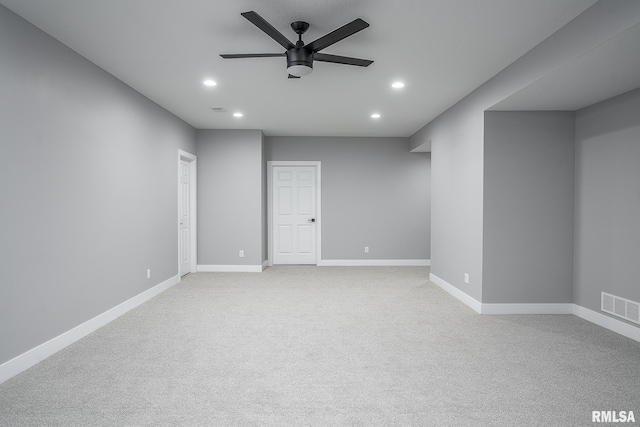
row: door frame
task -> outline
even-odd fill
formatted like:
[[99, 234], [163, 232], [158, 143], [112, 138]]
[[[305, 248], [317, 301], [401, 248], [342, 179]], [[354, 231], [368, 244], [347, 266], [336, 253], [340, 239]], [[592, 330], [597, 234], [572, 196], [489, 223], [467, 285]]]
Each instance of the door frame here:
[[273, 214], [272, 210], [273, 206], [273, 168], [279, 166], [296, 166], [315, 167], [316, 171], [316, 265], [320, 265], [321, 259], [321, 226], [322, 222], [321, 217], [321, 161], [267, 161], [267, 202], [268, 234], [268, 266], [273, 266]]
[[190, 255], [189, 272], [193, 273], [197, 272], [197, 184], [197, 157], [191, 153], [178, 149], [177, 168], [177, 186], [178, 184], [177, 199], [178, 215], [176, 215], [178, 239], [178, 275], [180, 275], [180, 226], [179, 222], [180, 202], [180, 162], [185, 161], [189, 162], [189, 189], [190, 193], [189, 197], [190, 229]]

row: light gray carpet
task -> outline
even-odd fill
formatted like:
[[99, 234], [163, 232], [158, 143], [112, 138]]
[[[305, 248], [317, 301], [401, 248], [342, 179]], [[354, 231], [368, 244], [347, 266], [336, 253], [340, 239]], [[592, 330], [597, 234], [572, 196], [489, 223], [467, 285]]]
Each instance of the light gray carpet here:
[[261, 273], [202, 273], [189, 275], [178, 285], [0, 386], [0, 426], [94, 426], [98, 425], [327, 426], [417, 425], [426, 426], [572, 426], [591, 425], [591, 410], [632, 410], [640, 419], [640, 344], [572, 316], [480, 316], [428, 281], [428, 267], [308, 267], [278, 266]]

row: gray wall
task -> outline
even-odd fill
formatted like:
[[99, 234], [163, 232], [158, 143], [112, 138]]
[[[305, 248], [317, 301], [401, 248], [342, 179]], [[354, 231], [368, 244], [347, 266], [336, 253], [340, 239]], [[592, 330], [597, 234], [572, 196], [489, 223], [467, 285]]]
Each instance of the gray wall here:
[[600, 292], [603, 291], [635, 301], [640, 301], [640, 280], [638, 274], [638, 266], [640, 259], [640, 90], [635, 90], [576, 112], [576, 183], [575, 206], [575, 266], [574, 303], [596, 311], [600, 311]]
[[[483, 241], [484, 111], [580, 55], [637, 23], [640, 1], [621, 1], [600, 1], [538, 45], [459, 102], [416, 132], [410, 139], [410, 147], [417, 147], [430, 142], [432, 149], [432, 211], [431, 272], [475, 299], [482, 302], [483, 270]], [[470, 273], [470, 285], [463, 284], [464, 273]]]
[[[432, 153], [431, 273], [451, 284], [458, 287], [478, 301], [482, 298], [482, 232], [483, 180], [483, 109], [473, 105], [459, 104], [430, 125], [428, 132], [431, 140]], [[464, 284], [464, 273], [469, 274], [470, 284]]]
[[[178, 275], [177, 208], [177, 149], [195, 152], [195, 130], [93, 64], [0, 5], [0, 172], [0, 236], [0, 364], [57, 336], [165, 280]], [[146, 268], [152, 269], [152, 279], [146, 280]]]
[[[264, 259], [263, 224], [264, 211], [263, 200], [263, 173], [262, 132], [258, 130], [197, 130], [198, 181], [198, 265], [261, 265]], [[239, 258], [239, 250], [244, 250], [245, 258]]]
[[487, 303], [571, 303], [573, 299], [573, 272], [574, 112], [535, 112], [485, 112], [484, 181], [483, 282], [482, 302]]
[[[430, 155], [426, 153], [409, 153], [408, 138], [266, 137], [265, 149], [267, 160], [279, 160], [322, 161], [322, 258], [326, 260], [400, 259], [430, 259]], [[364, 246], [370, 246], [370, 253], [364, 254]]]

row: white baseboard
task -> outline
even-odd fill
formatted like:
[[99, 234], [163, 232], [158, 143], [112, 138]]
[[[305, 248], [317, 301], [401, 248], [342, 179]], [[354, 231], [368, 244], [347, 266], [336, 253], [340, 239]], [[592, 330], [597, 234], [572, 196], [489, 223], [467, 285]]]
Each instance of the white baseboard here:
[[521, 314], [573, 314], [573, 308], [574, 304], [570, 303], [481, 303], [481, 314], [492, 315]]
[[475, 311], [480, 314], [481, 312], [482, 305], [481, 303], [462, 291], [435, 275], [430, 272], [429, 280], [440, 287], [447, 292], [465, 304]]
[[609, 330], [634, 340], [640, 342], [640, 328], [625, 322], [617, 319], [572, 303], [510, 304], [505, 304], [481, 303], [452, 285], [437, 276], [430, 274], [429, 280], [480, 314], [487, 315], [520, 314], [564, 314], [575, 315], [583, 319]]
[[317, 265], [320, 266], [430, 266], [431, 264], [430, 259], [408, 259], [404, 260], [400, 259], [385, 260], [377, 259], [361, 259], [357, 260], [320, 260]]
[[79, 340], [136, 307], [180, 282], [180, 276], [176, 275], [114, 307], [101, 314], [46, 342], [0, 365], [0, 384], [40, 362], [50, 356]]
[[265, 267], [264, 263], [260, 265], [197, 265], [197, 272], [262, 272]]
[[625, 322], [601, 313], [589, 309], [573, 303], [573, 314], [583, 319], [636, 341], [640, 342], [640, 327], [637, 327]]

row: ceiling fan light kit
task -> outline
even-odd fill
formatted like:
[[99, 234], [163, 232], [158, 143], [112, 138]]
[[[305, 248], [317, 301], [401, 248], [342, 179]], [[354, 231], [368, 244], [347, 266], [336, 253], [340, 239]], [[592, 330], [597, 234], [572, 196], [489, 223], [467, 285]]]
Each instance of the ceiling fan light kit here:
[[357, 19], [318, 39], [305, 45], [301, 38], [309, 27], [309, 23], [302, 21], [296, 21], [291, 24], [291, 28], [298, 36], [298, 40], [295, 45], [270, 24], [254, 11], [250, 11], [240, 14], [255, 25], [287, 50], [283, 53], [241, 54], [221, 54], [221, 58], [228, 59], [286, 56], [289, 78], [298, 78], [311, 74], [314, 60], [317, 61], [365, 67], [369, 66], [374, 61], [334, 55], [317, 53], [321, 50], [368, 27], [370, 25], [361, 19]]
[[293, 64], [289, 64], [287, 70], [288, 74], [294, 77], [302, 77], [308, 75], [313, 71], [312, 66], [311, 64], [297, 65]]

